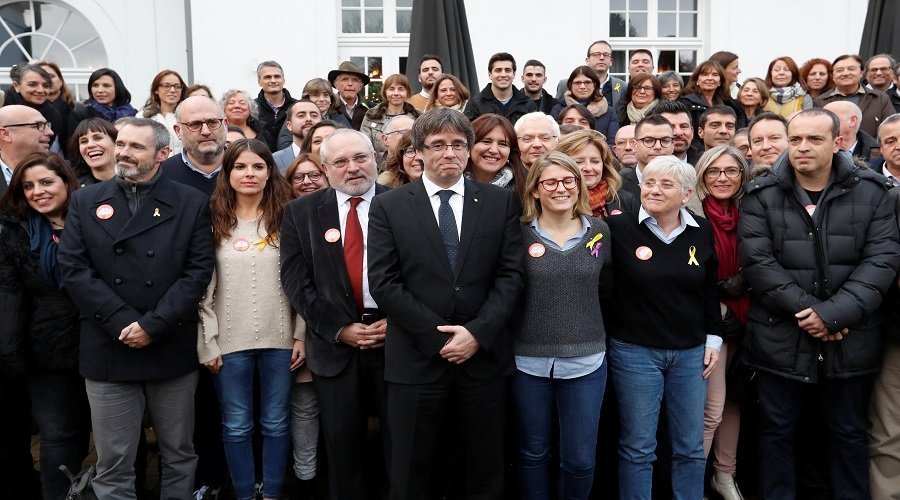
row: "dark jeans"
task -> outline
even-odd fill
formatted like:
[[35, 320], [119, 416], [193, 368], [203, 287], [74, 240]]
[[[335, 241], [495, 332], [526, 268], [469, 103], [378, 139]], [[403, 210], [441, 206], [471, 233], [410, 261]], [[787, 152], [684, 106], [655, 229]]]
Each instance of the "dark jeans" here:
[[868, 466], [869, 462], [866, 417], [867, 404], [873, 378], [865, 376], [842, 380], [831, 380], [811, 385], [760, 372], [758, 376], [758, 390], [760, 417], [759, 432], [760, 462], [760, 496], [768, 500], [796, 499], [797, 483], [795, 461], [795, 433], [801, 412], [803, 396], [806, 391], [814, 391], [818, 405], [817, 410], [826, 432], [822, 439], [828, 446], [828, 470], [835, 499], [870, 499]]
[[32, 403], [32, 415], [38, 426], [41, 439], [40, 456], [42, 492], [44, 500], [61, 500], [65, 498], [71, 482], [59, 469], [59, 465], [66, 465], [73, 474], [78, 474], [87, 455], [90, 430], [90, 413], [83, 379], [75, 369], [54, 371], [44, 370], [29, 374], [28, 387]]
[[30, 421], [30, 399], [24, 381], [12, 380], [0, 374], [0, 498], [14, 498], [31, 499], [37, 497], [37, 487], [30, 449], [31, 430]]
[[[553, 497], [551, 490], [558, 490], [559, 499], [586, 499], [590, 492], [594, 474], [597, 437], [602, 402], [606, 384], [607, 366], [605, 362], [590, 374], [568, 379], [556, 379], [535, 376], [516, 370], [512, 380], [512, 394], [513, 408], [517, 416], [518, 480], [522, 499], [548, 499]], [[559, 445], [559, 476], [557, 488], [551, 486], [551, 453], [552, 445], [555, 440]], [[553, 435], [553, 418], [554, 410], [558, 411], [558, 436]]]

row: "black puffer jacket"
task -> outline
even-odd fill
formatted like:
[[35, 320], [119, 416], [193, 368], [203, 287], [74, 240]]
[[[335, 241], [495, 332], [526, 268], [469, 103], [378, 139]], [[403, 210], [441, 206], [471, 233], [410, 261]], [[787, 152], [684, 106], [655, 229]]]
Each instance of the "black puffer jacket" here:
[[0, 370], [9, 377], [21, 379], [28, 369], [75, 369], [78, 361], [79, 330], [78, 311], [66, 293], [48, 285], [41, 279], [37, 259], [31, 251], [27, 223], [12, 215], [0, 214], [0, 319]]
[[[832, 179], [822, 194], [812, 217], [804, 207], [805, 193], [795, 183], [794, 172], [785, 154], [770, 171], [747, 183], [740, 208], [739, 251], [744, 273], [752, 291], [744, 348], [747, 362], [756, 368], [795, 380], [814, 383], [819, 381], [820, 373], [826, 378], [845, 378], [879, 371], [882, 346], [882, 323], [879, 307], [900, 266], [900, 245], [894, 207], [886, 194], [891, 184], [884, 177], [853, 165], [843, 153], [833, 156]], [[848, 328], [849, 332], [842, 341], [822, 342], [799, 328], [795, 313], [813, 307], [832, 333]]]

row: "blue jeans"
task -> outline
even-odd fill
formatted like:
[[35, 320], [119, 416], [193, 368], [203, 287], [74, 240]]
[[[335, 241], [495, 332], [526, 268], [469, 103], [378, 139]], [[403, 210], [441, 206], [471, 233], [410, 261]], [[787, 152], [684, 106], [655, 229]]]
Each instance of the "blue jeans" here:
[[672, 448], [672, 486], [674, 499], [697, 500], [703, 497], [703, 485], [705, 465], [705, 456], [703, 447], [704, 409], [708, 382], [702, 378], [704, 351], [704, 345], [686, 349], [658, 349], [610, 339], [608, 350], [608, 360], [619, 405], [621, 432], [619, 450], [620, 464], [619, 473], [621, 500], [639, 499], [647, 500], [651, 499], [652, 469], [657, 445], [656, 435], [662, 398], [666, 400], [668, 429]]
[[290, 427], [290, 397], [293, 379], [290, 369], [291, 349], [252, 349], [223, 355], [223, 363], [215, 382], [222, 410], [222, 431], [225, 453], [237, 499], [253, 498], [255, 494], [255, 471], [252, 442], [253, 420], [253, 387], [254, 371], [258, 372], [260, 379], [260, 422], [263, 439], [263, 495], [269, 497], [282, 495], [291, 442]]
[[517, 370], [514, 375], [512, 386], [512, 399], [517, 419], [518, 480], [522, 499], [551, 499], [549, 459], [551, 451], [554, 407], [558, 411], [560, 467], [558, 499], [563, 500], [587, 499], [591, 489], [594, 473], [596, 446], [600, 413], [607, 379], [607, 362], [590, 374], [572, 379], [555, 379], [533, 376]]

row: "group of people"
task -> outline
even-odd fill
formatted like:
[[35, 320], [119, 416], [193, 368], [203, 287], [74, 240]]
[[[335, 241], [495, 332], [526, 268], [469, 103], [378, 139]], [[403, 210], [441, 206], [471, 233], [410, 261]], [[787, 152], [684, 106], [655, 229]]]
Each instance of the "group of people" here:
[[[504, 498], [691, 498], [714, 492], [727, 500], [739, 500], [737, 457], [746, 402], [757, 411], [758, 488], [761, 498], [795, 498], [809, 461], [824, 468], [827, 485], [836, 498], [892, 498], [899, 495], [900, 294], [898, 290], [900, 185], [900, 68], [890, 55], [811, 60], [799, 68], [789, 56], [773, 60], [765, 77], [740, 80], [738, 55], [720, 51], [697, 66], [686, 84], [672, 71], [654, 76], [652, 51], [630, 51], [628, 83], [610, 75], [612, 47], [600, 40], [551, 95], [544, 65], [533, 59], [524, 63], [521, 91], [513, 83], [518, 68], [512, 54], [495, 53], [488, 63], [490, 84], [473, 94], [432, 54], [420, 60], [416, 95], [404, 74], [386, 77], [376, 106], [361, 97], [370, 77], [350, 62], [304, 85], [299, 100], [290, 96], [280, 64], [267, 60], [258, 66], [259, 95], [231, 89], [217, 102], [207, 86], [186, 84], [176, 71], [162, 70], [151, 82], [151, 97], [138, 113], [118, 73], [105, 67], [90, 76], [88, 102], [75, 104], [57, 65], [47, 61], [17, 66], [0, 115], [0, 388], [0, 467], [17, 479], [0, 486], [8, 498], [32, 498], [31, 419], [41, 436], [40, 489], [45, 500], [66, 498], [72, 474], [82, 469], [91, 433], [98, 457], [91, 484], [97, 498], [136, 499], [142, 478], [145, 415], [149, 415], [161, 453], [161, 498], [216, 499], [230, 483], [236, 498], [283, 498], [290, 463], [297, 497], [342, 499]], [[813, 403], [818, 435], [794, 438], [807, 425], [803, 402]]]

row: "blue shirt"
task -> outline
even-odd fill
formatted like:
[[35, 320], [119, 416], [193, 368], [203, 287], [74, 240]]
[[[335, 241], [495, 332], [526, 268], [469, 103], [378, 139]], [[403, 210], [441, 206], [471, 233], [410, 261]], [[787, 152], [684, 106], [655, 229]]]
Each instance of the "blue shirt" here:
[[[549, 357], [515, 356], [516, 367], [520, 371], [529, 375], [546, 378], [563, 379], [570, 379], [585, 376], [597, 370], [602, 364], [605, 357], [605, 351], [595, 354], [565, 358]], [[579, 243], [586, 233], [590, 225], [584, 216], [581, 217], [582, 228], [565, 242], [562, 246], [558, 245], [549, 234], [542, 230], [536, 218], [530, 225], [545, 244], [550, 247], [560, 251], [564, 251], [570, 249]]]

